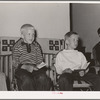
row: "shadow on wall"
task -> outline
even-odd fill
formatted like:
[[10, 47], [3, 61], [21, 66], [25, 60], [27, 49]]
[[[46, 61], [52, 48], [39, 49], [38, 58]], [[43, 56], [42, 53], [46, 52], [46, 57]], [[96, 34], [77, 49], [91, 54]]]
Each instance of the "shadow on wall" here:
[[83, 42], [81, 38], [79, 38], [78, 45], [78, 47], [76, 49], [81, 52], [85, 54], [85, 47], [83, 46]]
[[90, 62], [90, 65], [88, 66], [94, 66], [95, 64], [94, 59], [91, 59], [91, 52], [87, 52], [85, 51], [85, 47], [83, 46], [83, 42], [81, 38], [80, 38], [78, 43], [78, 47], [76, 49], [84, 54], [88, 62]]

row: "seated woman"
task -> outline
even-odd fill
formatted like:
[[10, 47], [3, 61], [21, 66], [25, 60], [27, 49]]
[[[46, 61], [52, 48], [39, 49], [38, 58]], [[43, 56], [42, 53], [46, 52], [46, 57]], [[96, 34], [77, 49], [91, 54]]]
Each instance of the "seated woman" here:
[[[93, 50], [93, 57], [95, 61], [95, 65], [100, 67], [100, 42], [99, 42], [94, 46], [92, 52]], [[100, 27], [97, 32], [98, 32], [98, 36], [100, 37]]]
[[14, 46], [12, 54], [13, 54], [13, 65], [15, 68], [15, 76], [17, 79], [17, 81], [18, 89], [24, 91], [49, 91], [51, 86], [51, 82], [50, 78], [46, 75], [46, 70], [45, 72], [44, 68], [39, 69], [38, 66], [42, 63], [43, 63], [42, 49], [41, 48], [39, 44], [35, 40], [36, 36], [35, 38], [35, 28], [30, 24], [25, 24], [21, 27], [20, 32], [21, 30], [21, 37], [16, 43]]
[[[93, 48], [92, 50], [93, 54], [93, 58], [95, 62], [95, 68], [98, 74], [100, 75], [100, 40]], [[100, 36], [100, 28], [99, 27], [97, 31], [99, 38]]]

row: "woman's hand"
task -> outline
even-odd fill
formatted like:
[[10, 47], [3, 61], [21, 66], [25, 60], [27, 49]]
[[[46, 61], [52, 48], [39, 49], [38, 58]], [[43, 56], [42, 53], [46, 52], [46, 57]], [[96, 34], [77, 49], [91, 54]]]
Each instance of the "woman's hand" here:
[[72, 70], [69, 68], [68, 68], [64, 70], [63, 73], [72, 73]]

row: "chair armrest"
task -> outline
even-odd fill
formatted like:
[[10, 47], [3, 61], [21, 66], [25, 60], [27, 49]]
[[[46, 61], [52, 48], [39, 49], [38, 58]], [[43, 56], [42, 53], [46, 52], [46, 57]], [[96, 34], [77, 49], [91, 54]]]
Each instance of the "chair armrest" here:
[[50, 69], [55, 72], [56, 72], [56, 70], [55, 66], [50, 66]]

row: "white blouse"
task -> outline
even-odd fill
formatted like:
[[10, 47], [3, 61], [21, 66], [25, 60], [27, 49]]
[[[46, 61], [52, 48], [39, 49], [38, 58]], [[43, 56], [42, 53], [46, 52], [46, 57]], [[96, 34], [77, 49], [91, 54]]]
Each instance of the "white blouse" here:
[[87, 63], [87, 61], [84, 55], [82, 55], [84, 54], [76, 50], [65, 50], [64, 48], [64, 50], [60, 52], [57, 54], [55, 64], [56, 70], [58, 74], [62, 74], [62, 73], [66, 68], [70, 68], [71, 70], [80, 69], [84, 69], [87, 67], [85, 66]]

